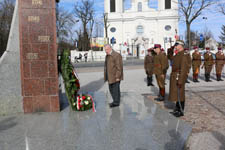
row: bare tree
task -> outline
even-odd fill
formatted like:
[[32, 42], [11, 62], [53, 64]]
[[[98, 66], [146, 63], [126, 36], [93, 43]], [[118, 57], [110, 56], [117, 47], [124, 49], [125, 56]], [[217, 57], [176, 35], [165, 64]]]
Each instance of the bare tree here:
[[62, 41], [68, 38], [70, 31], [71, 33], [72, 28], [76, 23], [77, 22], [74, 18], [71, 12], [70, 14], [68, 11], [64, 10], [64, 8], [60, 7], [56, 9], [56, 24], [57, 32], [57, 36], [60, 42], [61, 41]]
[[[94, 1], [90, 0], [81, 0], [81, 2], [77, 2], [74, 7], [74, 11], [75, 17], [79, 19], [81, 21], [82, 25], [82, 33], [81, 40], [78, 40], [78, 42], [82, 42], [78, 44], [81, 45], [82, 45], [80, 50], [85, 51], [89, 50], [90, 48], [90, 33], [88, 33], [88, 24], [90, 23], [91, 26], [89, 27], [92, 28], [93, 28], [93, 23], [94, 9]], [[91, 30], [92, 33], [92, 29]]]
[[187, 35], [187, 39], [188, 47], [191, 48], [191, 31], [191, 26], [192, 22], [196, 19], [202, 14], [203, 10], [216, 3], [216, 0], [179, 0], [179, 9], [182, 16], [184, 16], [186, 25]]
[[221, 2], [218, 4], [219, 8], [219, 12], [223, 14], [224, 16], [225, 14], [225, 2]]
[[11, 27], [11, 23], [13, 15], [15, 4], [15, 0], [2, 0], [4, 1], [0, 1], [0, 57], [3, 54], [6, 49], [7, 45], [8, 38], [10, 29]]
[[220, 38], [223, 45], [225, 45], [225, 25], [223, 25], [221, 29], [222, 29], [221, 34], [222, 35], [218, 37]]
[[108, 34], [108, 29], [110, 25], [108, 22], [108, 13], [104, 13], [103, 15], [104, 23], [105, 36], [107, 39], [107, 43], [109, 43]]

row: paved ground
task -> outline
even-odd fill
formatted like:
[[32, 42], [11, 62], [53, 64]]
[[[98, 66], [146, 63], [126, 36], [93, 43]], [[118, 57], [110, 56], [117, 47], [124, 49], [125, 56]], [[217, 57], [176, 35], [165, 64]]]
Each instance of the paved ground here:
[[[191, 136], [187, 145], [187, 149], [194, 150], [201, 150], [199, 149], [209, 150], [213, 149], [220, 150], [225, 149], [225, 81], [221, 82], [217, 82], [215, 76], [215, 69], [212, 73], [212, 78], [213, 82], [205, 82], [203, 72], [201, 73], [200, 78], [200, 83], [196, 83], [192, 82], [191, 73], [189, 76], [190, 84], [186, 84], [186, 99], [187, 97], [185, 112], [185, 116], [181, 118], [183, 120], [191, 124], [193, 128]], [[169, 112], [174, 108], [173, 104], [167, 101], [164, 103], [159, 103], [154, 101], [154, 99], [158, 93], [158, 87], [146, 87], [146, 77], [144, 71], [143, 66], [137, 65], [139, 66], [124, 66], [124, 81], [121, 82], [121, 91], [123, 92], [138, 93], [147, 96], [149, 100], [159, 105], [160, 107]], [[79, 75], [82, 87], [80, 91], [101, 91], [108, 92], [108, 88], [107, 83], [103, 83], [103, 67], [97, 67], [93, 68], [77, 68], [78, 75]], [[169, 91], [168, 87], [169, 85], [169, 72], [168, 70], [166, 90], [167, 96]], [[156, 85], [155, 78], [153, 83]], [[225, 74], [223, 74], [223, 79], [225, 78]], [[201, 138], [205, 136], [208, 138]]]
[[[69, 109], [69, 107], [65, 107], [60, 113], [39, 113], [23, 115], [23, 114], [8, 116], [4, 116], [0, 117], [0, 150], [183, 150], [186, 142], [191, 132], [191, 126], [187, 123], [174, 117], [148, 99], [147, 99], [146, 95], [141, 95], [137, 92], [127, 92], [123, 91], [121, 95], [121, 106], [113, 109], [109, 108], [108, 103], [112, 101], [110, 93], [99, 90], [104, 87], [99, 79], [92, 81], [80, 74], [81, 82], [87, 81], [88, 85], [83, 86], [83, 91], [90, 86], [94, 92], [92, 94], [96, 103], [96, 114], [91, 110], [83, 112], [74, 112]], [[61, 103], [66, 106], [67, 102], [66, 102], [64, 90], [62, 85]], [[89, 77], [91, 78], [96, 73], [91, 73]]]

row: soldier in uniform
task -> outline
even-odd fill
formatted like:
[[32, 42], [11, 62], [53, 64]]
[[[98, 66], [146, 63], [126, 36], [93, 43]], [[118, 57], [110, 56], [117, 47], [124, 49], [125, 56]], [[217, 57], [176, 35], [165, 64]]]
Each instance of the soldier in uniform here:
[[193, 54], [192, 55], [192, 62], [193, 76], [193, 82], [199, 82], [198, 79], [198, 74], [200, 73], [201, 59], [201, 55], [198, 50], [198, 49], [197, 45], [195, 48], [194, 46], [194, 50], [195, 50]]
[[[189, 71], [190, 73], [192, 59], [188, 48], [185, 48], [184, 50], [188, 58], [188, 69], [187, 78], [189, 74]], [[186, 83], [190, 83], [188, 80], [188, 78], [186, 79]]]
[[156, 54], [154, 57], [154, 66], [153, 73], [155, 74], [158, 86], [159, 86], [159, 97], [154, 100], [160, 101], [163, 101], [165, 97], [165, 74], [167, 70], [167, 64], [168, 60], [166, 56], [161, 52], [160, 48], [161, 50], [161, 45], [159, 44], [155, 44], [154, 46], [154, 50]]
[[218, 52], [216, 54], [216, 64], [215, 68], [216, 66], [216, 71], [217, 81], [224, 81], [221, 79], [221, 75], [225, 61], [225, 58], [224, 53], [223, 53], [221, 48], [218, 48]]
[[153, 76], [152, 78], [153, 72], [153, 68], [154, 66], [152, 53], [153, 49], [148, 49], [148, 53], [145, 57], [144, 62], [144, 67], [147, 77], [147, 86], [154, 86], [152, 82], [153, 80]]
[[204, 63], [202, 67], [202, 69], [204, 65], [205, 69], [205, 81], [207, 82], [211, 82], [210, 78], [210, 74], [213, 67], [214, 61], [212, 54], [210, 51], [210, 49], [208, 46], [206, 49], [206, 53], [204, 55]]
[[165, 86], [166, 84], [166, 79], [167, 71], [169, 67], [169, 62], [167, 56], [167, 55], [164, 49], [162, 47], [161, 51], [165, 57], [166, 62], [165, 60], [166, 65], [165, 63], [166, 67], [166, 71], [164, 72], [165, 80]]
[[175, 49], [173, 59], [171, 76], [170, 77], [170, 82], [169, 97], [169, 101], [171, 101], [176, 102], [176, 106], [173, 112], [172, 113], [174, 116], [179, 117], [184, 115], [185, 99], [185, 85], [188, 71], [189, 67], [188, 62], [188, 57], [186, 53], [184, 51], [184, 42], [180, 40], [177, 40], [175, 44]]

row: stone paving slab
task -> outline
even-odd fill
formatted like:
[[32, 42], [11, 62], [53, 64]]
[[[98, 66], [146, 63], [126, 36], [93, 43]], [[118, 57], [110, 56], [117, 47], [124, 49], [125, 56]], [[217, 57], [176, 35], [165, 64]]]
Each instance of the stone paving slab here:
[[[192, 82], [192, 73], [189, 74], [189, 78], [190, 84], [186, 84], [186, 99], [187, 97], [185, 112], [185, 116], [180, 119], [185, 120], [183, 121], [190, 123], [193, 127], [193, 131], [186, 149], [194, 150], [198, 150], [199, 146], [197, 146], [191, 141], [198, 139], [202, 143], [201, 145], [204, 150], [211, 150], [210, 146], [213, 143], [201, 140], [202, 136], [200, 135], [207, 133], [214, 135], [213, 133], [215, 132], [219, 133], [222, 137], [225, 137], [224, 130], [225, 132], [225, 97], [225, 81], [217, 82], [215, 77], [215, 69], [213, 69], [212, 74], [212, 82], [204, 82], [204, 70], [201, 70], [200, 79], [199, 77], [200, 83], [196, 83]], [[159, 103], [152, 100], [158, 95], [158, 87], [146, 87], [146, 76], [144, 71], [143, 66], [135, 66], [131, 69], [124, 66], [124, 79], [121, 83], [121, 92], [131, 92], [138, 93], [147, 97], [151, 101], [156, 104], [163, 109], [169, 112], [174, 108], [174, 104], [167, 101], [164, 103]], [[77, 70], [79, 75], [82, 87], [81, 91], [91, 90], [92, 91], [108, 91], [108, 85], [102, 81], [103, 77], [103, 69], [99, 68], [95, 68], [95, 72], [90, 72], [85, 68], [78, 68]], [[225, 149], [225, 141], [218, 140], [215, 136], [211, 136], [211, 141], [218, 141], [214, 143], [217, 148], [214, 150], [220, 150]], [[169, 92], [169, 70], [167, 74], [166, 87], [166, 100]], [[92, 86], [88, 88], [89, 85], [92, 85], [94, 82], [96, 86]], [[154, 84], [157, 86], [155, 78], [154, 79]], [[225, 74], [223, 73], [222, 77], [225, 78]]]
[[122, 93], [121, 106], [113, 109], [109, 108], [108, 103], [112, 101], [111, 97], [109, 93], [99, 92], [95, 92], [93, 95], [96, 102], [96, 113], [91, 111], [81, 112], [72, 112], [68, 107], [59, 113], [40, 113], [14, 116], [0, 117], [0, 150], [182, 150], [191, 132], [191, 126], [183, 121], [177, 119], [170, 115], [144, 96], [132, 93]]

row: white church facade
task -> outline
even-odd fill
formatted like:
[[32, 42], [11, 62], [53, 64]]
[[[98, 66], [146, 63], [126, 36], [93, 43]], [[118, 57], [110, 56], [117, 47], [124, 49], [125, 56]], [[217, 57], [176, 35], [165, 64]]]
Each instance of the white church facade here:
[[121, 50], [125, 46], [127, 47], [127, 51], [132, 55], [139, 55], [141, 51], [145, 50], [151, 47], [155, 44], [161, 44], [164, 49], [169, 48], [175, 41], [177, 37], [178, 33], [178, 23], [179, 19], [178, 10], [178, 0], [158, 0], [158, 9], [150, 8], [149, 5], [149, 0], [131, 0], [131, 8], [124, 10], [124, 0], [104, 0], [104, 10], [108, 17], [108, 34], [109, 42], [117, 41], [115, 44], [111, 43], [115, 50]]

